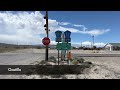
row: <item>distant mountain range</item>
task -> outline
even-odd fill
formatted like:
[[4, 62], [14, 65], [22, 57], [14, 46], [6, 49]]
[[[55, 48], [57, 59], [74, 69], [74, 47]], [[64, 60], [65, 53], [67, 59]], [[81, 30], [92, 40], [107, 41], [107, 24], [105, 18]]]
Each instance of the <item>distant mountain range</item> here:
[[17, 46], [14, 44], [12, 44], [0, 43], [0, 46]]
[[[23, 45], [11, 44], [4, 43], [0, 43], [0, 47], [21, 47], [32, 48], [37, 47], [38, 48], [39, 47], [44, 48], [46, 46], [42, 44], [34, 45]], [[76, 44], [72, 44], [72, 47], [76, 47], [76, 48], [80, 47], [80, 45]], [[49, 45], [50, 48], [56, 48], [56, 45]]]
[[[23, 45], [11, 44], [4, 43], [0, 43], [0, 47], [21, 47], [25, 48], [23, 47], [28, 48], [35, 48], [33, 47], [37, 48], [35, 47], [40, 48], [44, 48], [46, 46], [41, 44], [37, 45]], [[49, 47], [54, 48], [55, 48], [55, 45], [49, 45]]]

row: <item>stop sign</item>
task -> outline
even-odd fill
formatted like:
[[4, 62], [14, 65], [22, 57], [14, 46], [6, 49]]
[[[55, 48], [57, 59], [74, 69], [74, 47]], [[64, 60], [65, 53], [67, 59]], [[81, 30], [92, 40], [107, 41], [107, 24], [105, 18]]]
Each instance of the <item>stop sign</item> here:
[[45, 45], [49, 45], [50, 41], [50, 39], [46, 37], [44, 39], [43, 37], [42, 43]]

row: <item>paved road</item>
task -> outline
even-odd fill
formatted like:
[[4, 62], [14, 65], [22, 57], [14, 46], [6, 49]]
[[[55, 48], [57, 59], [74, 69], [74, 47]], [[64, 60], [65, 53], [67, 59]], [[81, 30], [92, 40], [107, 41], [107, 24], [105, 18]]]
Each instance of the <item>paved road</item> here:
[[26, 50], [11, 51], [13, 52], [0, 53], [0, 65], [28, 65], [33, 62], [35, 61], [44, 60], [44, 56], [45, 58], [44, 53], [36, 53], [32, 50], [34, 49], [25, 49]]
[[120, 54], [81, 54], [77, 56], [84, 57], [120, 57]]
[[26, 65], [27, 64], [28, 65], [33, 62], [36, 61], [43, 60], [44, 59], [44, 55], [43, 54], [39, 54], [27, 53], [23, 53], [19, 54], [21, 53], [16, 53], [6, 54], [2, 53], [1, 55], [0, 53], [0, 65]]
[[[33, 61], [38, 61], [46, 59], [45, 58], [45, 53], [44, 52], [46, 51], [42, 50], [37, 49], [39, 50], [33, 49], [27, 49], [25, 50], [20, 50], [11, 52], [1, 53], [0, 54], [0, 65], [30, 65], [28, 64], [35, 62]], [[81, 54], [76, 53], [78, 54], [72, 53], [72, 57], [120, 57], [120, 54], [82, 54], [80, 53]], [[57, 51], [50, 51], [49, 56], [53, 56], [57, 57]]]
[[[120, 78], [120, 52], [109, 52], [103, 51], [96, 54], [97, 53], [92, 53], [89, 51], [77, 51], [72, 50], [72, 58], [75, 57], [82, 57], [86, 60], [84, 61], [90, 61], [95, 65], [97, 66], [95, 67], [91, 70], [91, 72], [92, 73], [86, 72], [90, 74], [84, 74], [85, 76], [83, 78], [85, 77], [86, 79], [86, 77], [91, 79], [96, 78], [94, 79], [105, 78]], [[35, 62], [33, 61], [37, 61], [44, 60], [45, 56], [45, 50], [37, 49], [24, 49], [26, 50], [11, 51], [13, 52], [0, 53], [0, 65], [30, 65], [28, 64]], [[17, 78], [15, 79], [19, 78], [24, 79], [25, 77], [26, 76], [12, 75], [0, 75], [1, 80], [2, 79], [6, 78], [4, 79], [12, 79]], [[50, 50], [49, 52], [49, 56], [53, 56], [57, 57], [57, 50]]]

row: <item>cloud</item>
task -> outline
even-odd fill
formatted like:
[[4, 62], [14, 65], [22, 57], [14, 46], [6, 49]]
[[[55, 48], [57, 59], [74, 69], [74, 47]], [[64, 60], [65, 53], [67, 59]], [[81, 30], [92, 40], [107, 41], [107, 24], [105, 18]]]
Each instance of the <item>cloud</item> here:
[[72, 26], [79, 27], [80, 27], [82, 31], [85, 31], [87, 28], [83, 25], [72, 24], [74, 25]]
[[55, 41], [51, 41], [50, 44], [52, 45], [56, 45], [58, 43]]
[[59, 25], [68, 25], [72, 23], [66, 22], [59, 22]]
[[75, 31], [80, 33], [83, 34], [87, 34], [96, 36], [101, 35], [110, 31], [110, 29], [98, 29], [88, 30], [88, 28], [87, 28], [83, 25], [72, 24], [74, 25], [72, 26], [79, 27], [80, 27], [79, 31], [77, 28]]
[[78, 32], [82, 34], [87, 34], [96, 36], [101, 35], [110, 31], [110, 29], [101, 29], [103, 30], [99, 29], [88, 30], [88, 28], [87, 28], [83, 25], [72, 24], [74, 25], [72, 26], [79, 27], [80, 27], [80, 30]]
[[22, 45], [22, 44], [26, 45], [35, 44], [39, 44], [37, 43], [41, 44], [42, 42], [41, 43], [42, 39], [43, 38], [38, 38], [31, 36], [32, 37], [28, 36], [25, 36], [21, 37], [23, 36], [11, 35], [0, 35], [1, 42], [4, 43], [13, 44], [17, 44]]
[[100, 43], [96, 43], [94, 44], [95, 46], [104, 47], [106, 44], [102, 42]]
[[[44, 15], [42, 15], [39, 11], [31, 12], [18, 11], [14, 12], [0, 12], [0, 41], [1, 41], [0, 43], [8, 43], [15, 44], [19, 43], [20, 44], [31, 44], [29, 43], [36, 44], [42, 44], [42, 38], [46, 36], [45, 28], [44, 26], [45, 22]], [[55, 36], [54, 32], [58, 30], [64, 31], [69, 30], [74, 33], [79, 31], [79, 30], [72, 28], [66, 28], [59, 25], [59, 24], [63, 24], [66, 25], [70, 23], [64, 22], [59, 23], [59, 22], [55, 20], [49, 19], [49, 26], [50, 32], [49, 37], [52, 38], [50, 37], [55, 37]], [[55, 41], [51, 41], [51, 44], [55, 44], [56, 43]]]
[[[37, 11], [33, 12], [22, 11], [18, 11], [12, 12], [14, 11], [10, 11], [5, 12], [0, 12], [0, 43], [10, 43], [17, 44], [15, 43], [24, 44], [31, 44], [29, 43], [36, 44], [42, 44], [42, 38], [46, 36], [45, 28], [44, 26], [46, 22], [45, 23], [44, 15], [40, 13], [42, 12]], [[89, 30], [83, 25], [72, 24], [68, 22], [59, 22], [55, 20], [51, 19], [49, 19], [49, 30], [50, 28], [49, 37], [51, 38], [55, 37], [55, 31], [59, 30], [64, 31], [68, 30], [72, 32], [73, 33], [87, 34], [92, 35], [100, 35], [106, 33], [110, 31], [110, 29], [102, 30], [96, 29], [87, 31]], [[74, 28], [70, 28], [64, 27], [64, 25], [73, 25], [75, 27], [81, 27], [78, 29]], [[51, 41], [51, 43], [55, 44], [55, 41]], [[61, 26], [62, 24], [63, 26]]]
[[32, 13], [26, 12], [0, 12], [0, 39], [1, 43], [9, 43], [16, 44], [18, 42], [20, 44], [27, 44], [31, 42], [35, 43], [33, 44], [40, 43], [42, 42], [40, 41], [42, 37], [38, 36], [40, 34], [45, 34], [44, 26], [43, 28], [45, 22], [43, 18], [43, 16], [40, 12], [36, 11], [37, 12], [30, 12]]
[[88, 41], [82, 42], [82, 45], [85, 46], [91, 46], [92, 44], [92, 42]]
[[49, 19], [49, 27], [58, 27], [58, 22], [55, 20]]
[[95, 29], [93, 30], [81, 32], [84, 34], [95, 35], [96, 36], [101, 35], [110, 31], [110, 29], [101, 30], [97, 29]]
[[78, 33], [80, 31], [77, 29], [72, 28], [68, 28], [62, 27], [61, 26], [57, 29], [63, 31], [64, 31], [68, 30], [72, 32], [73, 33]]
[[84, 25], [79, 25], [75, 24], [72, 26], [78, 27], [82, 27]]
[[[79, 47], [82, 45], [83, 46], [91, 47], [92, 46], [92, 42], [88, 41], [85, 41], [80, 43], [76, 42], [72, 42], [72, 46]], [[100, 42], [96, 43], [94, 43], [95, 46], [100, 47], [104, 47], [106, 44], [102, 42], [98, 43]]]
[[82, 43], [76, 42], [72, 42], [72, 46], [78, 47], [82, 46], [86, 46], [91, 47], [92, 42], [88, 41], [84, 41], [86, 42], [80, 42]]

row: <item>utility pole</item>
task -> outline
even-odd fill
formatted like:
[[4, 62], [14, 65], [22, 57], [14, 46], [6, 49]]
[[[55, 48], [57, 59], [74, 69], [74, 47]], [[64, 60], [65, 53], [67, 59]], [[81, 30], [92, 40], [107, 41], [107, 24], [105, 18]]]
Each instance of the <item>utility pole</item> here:
[[94, 45], [94, 35], [92, 36], [93, 40], [93, 47]]
[[93, 42], [93, 48], [94, 46], [94, 35], [92, 36]]
[[82, 47], [82, 41], [81, 43], [81, 49]]
[[19, 48], [18, 43], [17, 41], [17, 48]]
[[[46, 24], [43, 26], [47, 28], [45, 28], [46, 32], [47, 38], [49, 37], [48, 30], [49, 32], [48, 27], [48, 11], [46, 11], [46, 16], [43, 18], [46, 19]], [[46, 45], [46, 51], [45, 60], [48, 61], [48, 49], [49, 45]]]

